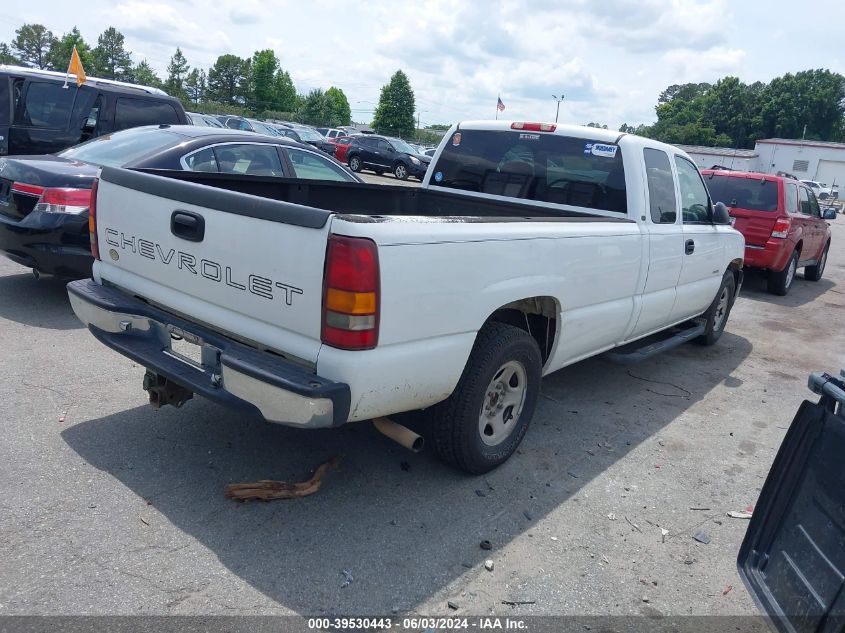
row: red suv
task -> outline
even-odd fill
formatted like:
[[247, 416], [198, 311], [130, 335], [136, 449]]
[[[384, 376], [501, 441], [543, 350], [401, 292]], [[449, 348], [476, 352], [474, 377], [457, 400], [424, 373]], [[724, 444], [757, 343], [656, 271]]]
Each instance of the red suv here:
[[818, 281], [822, 277], [831, 240], [830, 226], [824, 221], [820, 207], [812, 190], [800, 182], [789, 178], [752, 172], [701, 170], [714, 202], [723, 202], [729, 209], [735, 229], [743, 234], [746, 244], [744, 264], [749, 267], [763, 269], [768, 272], [768, 291], [774, 294], [786, 295], [793, 281], [797, 269], [803, 267], [805, 280]]

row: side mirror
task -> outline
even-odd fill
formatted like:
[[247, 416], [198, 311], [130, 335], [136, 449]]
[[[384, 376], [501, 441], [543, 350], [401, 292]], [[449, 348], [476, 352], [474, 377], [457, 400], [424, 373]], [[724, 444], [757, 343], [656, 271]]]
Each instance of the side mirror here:
[[712, 212], [712, 224], [731, 225], [731, 219], [727, 208], [725, 204], [721, 202], [718, 202], [713, 205]]
[[823, 219], [830, 220], [835, 220], [836, 218], [837, 213], [835, 209], [831, 208], [828, 208], [823, 211]]

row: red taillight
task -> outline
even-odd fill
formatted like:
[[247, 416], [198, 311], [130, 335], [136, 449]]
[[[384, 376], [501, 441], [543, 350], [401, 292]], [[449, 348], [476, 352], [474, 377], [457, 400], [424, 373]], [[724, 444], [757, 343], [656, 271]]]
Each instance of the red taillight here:
[[11, 192], [21, 194], [33, 196], [41, 196], [44, 191], [44, 187], [17, 182], [13, 182], [11, 188]]
[[532, 131], [554, 132], [556, 128], [556, 124], [529, 122], [513, 122], [511, 125], [511, 129], [519, 130]]
[[97, 238], [96, 207], [96, 201], [98, 186], [98, 179], [95, 178], [89, 193], [88, 216], [88, 222], [91, 253], [96, 260], [100, 260], [100, 257]]
[[774, 226], [772, 230], [771, 236], [775, 238], [787, 238], [789, 231], [791, 227], [791, 218], [780, 218], [776, 220], [776, 221]]
[[370, 239], [332, 235], [328, 243], [323, 293], [323, 311], [321, 339], [323, 343], [342, 349], [353, 350], [373, 349], [377, 344], [379, 320], [379, 275], [378, 252], [375, 243]]
[[45, 188], [36, 205], [35, 210], [44, 212], [55, 213], [80, 214], [88, 210], [91, 193], [91, 189], [63, 188]]

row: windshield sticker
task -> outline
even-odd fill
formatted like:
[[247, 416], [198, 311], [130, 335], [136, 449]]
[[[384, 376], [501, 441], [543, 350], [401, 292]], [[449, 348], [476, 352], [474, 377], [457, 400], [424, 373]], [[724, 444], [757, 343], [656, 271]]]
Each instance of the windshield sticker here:
[[539, 134], [534, 134], [520, 133], [519, 138], [521, 140], [539, 140], [540, 136]]
[[590, 154], [601, 157], [614, 158], [616, 154], [618, 147], [617, 145], [604, 144], [598, 143], [586, 143], [584, 150], [584, 154]]
[[443, 179], [443, 172], [439, 171], [434, 174], [434, 176], [435, 182], [440, 183]]
[[453, 136], [452, 138], [452, 142], [453, 146], [458, 146], [460, 145], [462, 136], [460, 132], [456, 132]]

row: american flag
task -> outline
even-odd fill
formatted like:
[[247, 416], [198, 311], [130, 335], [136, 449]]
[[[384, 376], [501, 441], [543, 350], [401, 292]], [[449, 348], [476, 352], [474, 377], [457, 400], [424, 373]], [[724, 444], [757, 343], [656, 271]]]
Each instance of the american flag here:
[[502, 101], [500, 97], [498, 97], [497, 102], [497, 110], [500, 111], [504, 111], [505, 109], [505, 105]]

